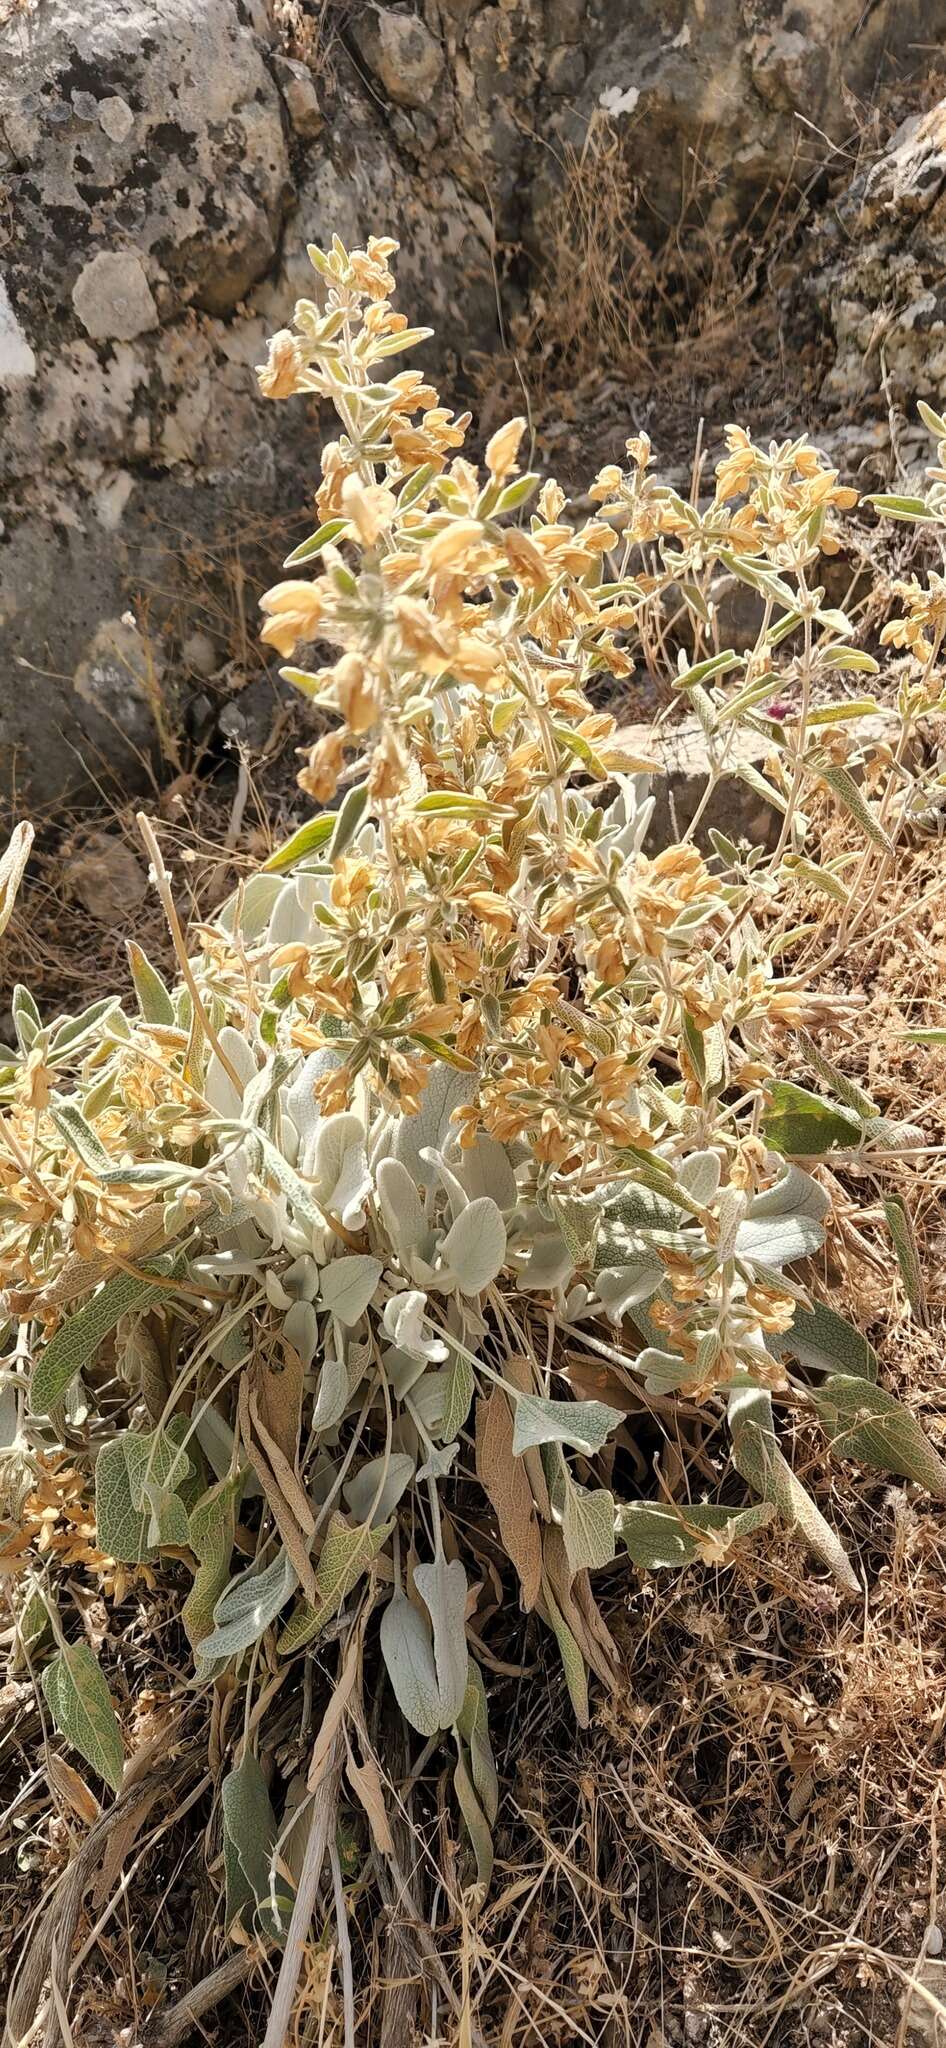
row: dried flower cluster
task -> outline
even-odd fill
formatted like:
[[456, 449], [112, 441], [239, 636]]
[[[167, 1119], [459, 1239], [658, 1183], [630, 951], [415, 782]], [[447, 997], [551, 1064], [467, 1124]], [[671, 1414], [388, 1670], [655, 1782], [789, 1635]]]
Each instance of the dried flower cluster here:
[[[849, 1590], [853, 1566], [779, 1450], [771, 1393], [819, 1418], [838, 1448], [946, 1492], [946, 1469], [911, 1417], [878, 1384], [871, 1346], [811, 1289], [832, 1201], [814, 1161], [881, 1163], [920, 1134], [893, 1127], [817, 1051], [818, 999], [770, 943], [821, 891], [855, 920], [917, 806], [903, 735], [942, 694], [943, 584], [907, 587], [903, 621], [886, 634], [911, 660], [876, 803], [854, 777], [866, 700], [821, 703], [832, 675], [878, 670], [817, 579], [853, 495], [804, 439], [762, 449], [734, 426], [709, 500], [689, 502], [655, 478], [644, 435], [594, 481], [592, 518], [571, 519], [562, 490], [521, 467], [526, 421], [501, 426], [478, 468], [462, 451], [466, 427], [419, 372], [380, 367], [426, 338], [391, 308], [393, 241], [372, 239], [365, 251], [310, 251], [322, 291], [273, 342], [259, 382], [266, 396], [331, 399], [340, 420], [316, 498], [320, 525], [263, 600], [263, 639], [291, 664], [282, 672], [331, 717], [299, 779], [322, 810], [184, 944], [154, 833], [145, 833], [181, 962], [175, 989], [131, 946], [138, 1015], [106, 997], [79, 1019], [46, 1023], [25, 989], [14, 1000], [17, 1040], [0, 1067], [0, 1270], [10, 1328], [3, 1386], [14, 1398], [7, 1476], [45, 1528], [76, 1521], [64, 1553], [136, 1568], [168, 1551], [194, 1574], [182, 1616], [203, 1682], [230, 1671], [259, 1691], [284, 1657], [339, 1639], [341, 1724], [363, 1794], [371, 1761], [359, 1683], [380, 1607], [380, 1655], [407, 1723], [425, 1738], [453, 1732], [456, 1794], [484, 1886], [497, 1793], [476, 1655], [500, 1598], [496, 1535], [522, 1599], [554, 1632], [577, 1715], [587, 1714], [587, 1668], [612, 1681], [616, 1657], [588, 1579], [623, 1547], [644, 1568], [726, 1557], [732, 1543], [778, 1512]], [[780, 819], [774, 852], [711, 836], [651, 849], [650, 760], [628, 755], [599, 696], [658, 648], [706, 733], [711, 788], [728, 772], [746, 776]], [[278, 1831], [251, 1743], [224, 1786], [229, 1922], [280, 1939], [291, 1907]], [[642, 1394], [662, 1429], [678, 1395], [728, 1423], [734, 1470], [696, 1505], [643, 1490], [629, 1422]], [[46, 1689], [53, 1716], [110, 1783], [122, 1767], [96, 1683], [51, 1609]], [[97, 1550], [56, 1458], [78, 1405], [95, 1410]], [[840, 802], [865, 835], [858, 875], [820, 865], [806, 802]], [[757, 593], [759, 634], [745, 653], [719, 647], [711, 589], [722, 572]], [[764, 769], [748, 765], [732, 741], [746, 728], [768, 744]], [[828, 1087], [815, 1093], [781, 1077], [802, 1059]]]

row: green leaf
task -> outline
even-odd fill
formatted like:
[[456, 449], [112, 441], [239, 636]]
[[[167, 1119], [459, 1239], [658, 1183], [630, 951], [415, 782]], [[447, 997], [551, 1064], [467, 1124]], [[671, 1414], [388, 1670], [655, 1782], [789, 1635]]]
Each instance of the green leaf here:
[[846, 1374], [872, 1380], [876, 1377], [877, 1363], [876, 1354], [867, 1340], [853, 1325], [825, 1304], [814, 1302], [809, 1309], [796, 1304], [792, 1326], [788, 1332], [771, 1336], [767, 1341], [770, 1349], [779, 1357], [788, 1352], [795, 1355], [805, 1369], [835, 1371], [840, 1367]]
[[296, 547], [284, 561], [283, 566], [287, 570], [310, 560], [321, 552], [326, 545], [348, 534], [349, 522], [343, 518], [333, 518], [325, 523]]
[[447, 1376], [443, 1404], [442, 1427], [444, 1439], [448, 1442], [456, 1438], [467, 1419], [475, 1390], [474, 1370], [468, 1359], [456, 1352], [445, 1370]]
[[775, 1435], [771, 1398], [765, 1389], [743, 1384], [729, 1395], [729, 1423], [733, 1445], [732, 1461], [736, 1469], [760, 1498], [773, 1503], [786, 1524], [796, 1529], [811, 1552], [830, 1569], [841, 1586], [853, 1595], [861, 1590], [845, 1550], [782, 1454]]
[[894, 1195], [884, 1199], [884, 1210], [911, 1310], [916, 1320], [922, 1327], [928, 1321], [924, 1277], [911, 1221], [905, 1205], [899, 1196]]
[[335, 1258], [322, 1272], [320, 1305], [333, 1313], [346, 1328], [351, 1328], [357, 1323], [373, 1298], [383, 1270], [382, 1261], [365, 1254], [356, 1253]]
[[888, 853], [893, 853], [893, 844], [874, 813], [866, 803], [858, 786], [846, 767], [835, 764], [826, 764], [818, 767], [818, 775], [832, 790], [844, 808], [873, 843]]
[[915, 1030], [900, 1034], [904, 1039], [912, 1043], [942, 1046], [946, 1044], [946, 1028], [938, 1027], [916, 1028]]
[[490, 1825], [477, 1796], [464, 1748], [461, 1742], [458, 1746], [459, 1753], [454, 1772], [454, 1788], [462, 1817], [474, 1851], [478, 1886], [483, 1893], [488, 1889], [493, 1870], [494, 1852]]
[[842, 1073], [817, 1045], [807, 1030], [798, 1027], [795, 1034], [808, 1063], [820, 1077], [832, 1090], [837, 1099], [860, 1118], [874, 1118], [878, 1115], [877, 1106], [852, 1078]]
[[307, 1600], [300, 1603], [282, 1632], [277, 1647], [280, 1654], [289, 1654], [311, 1640], [334, 1615], [391, 1534], [393, 1519], [376, 1527], [351, 1524], [337, 1511], [332, 1514], [315, 1573], [320, 1600], [316, 1609]]
[[210, 1488], [195, 1505], [189, 1516], [189, 1543], [199, 1561], [197, 1573], [180, 1614], [191, 1648], [196, 1649], [213, 1630], [215, 1606], [228, 1584], [234, 1540], [236, 1509], [242, 1485], [242, 1475], [238, 1473], [224, 1478]]
[[585, 1662], [578, 1644], [559, 1608], [547, 1579], [543, 1577], [542, 1596], [558, 1648], [570, 1698], [577, 1723], [582, 1728], [587, 1728], [590, 1720], [587, 1673]]
[[34, 838], [34, 828], [28, 821], [22, 821], [16, 825], [0, 858], [0, 936], [5, 930], [11, 917], [17, 896], [27, 865]]
[[193, 1472], [192, 1462], [178, 1441], [188, 1428], [187, 1417], [173, 1417], [166, 1430], [147, 1432], [127, 1431], [99, 1451], [95, 1467], [96, 1534], [99, 1547], [111, 1557], [121, 1562], [138, 1563], [154, 1555], [161, 1541], [189, 1541], [186, 1518], [173, 1537], [164, 1536], [160, 1527], [153, 1527], [155, 1515], [170, 1494], [180, 1494]]
[[270, 1937], [282, 1933], [293, 1904], [282, 1873], [274, 1881], [275, 1819], [259, 1761], [246, 1749], [240, 1765], [222, 1781], [221, 1794], [226, 1900], [226, 1924], [229, 1929], [238, 1919], [250, 1934], [254, 1917]]
[[562, 1533], [569, 1564], [573, 1572], [598, 1569], [611, 1562], [615, 1555], [615, 1505], [613, 1495], [606, 1489], [587, 1489], [570, 1480], [566, 1486], [562, 1515]]
[[542, 480], [540, 473], [525, 473], [503, 488], [493, 508], [491, 517], [496, 517], [518, 508], [530, 498]]
[[497, 1774], [488, 1732], [488, 1707], [482, 1673], [472, 1657], [469, 1662], [466, 1692], [456, 1727], [469, 1752], [474, 1785], [488, 1821], [493, 1825], [498, 1809], [499, 1790]]
[[425, 795], [414, 804], [416, 814], [425, 815], [429, 814], [505, 818], [515, 814], [485, 798], [459, 791], [435, 791]]
[[203, 1659], [227, 1658], [240, 1655], [260, 1638], [282, 1609], [298, 1584], [297, 1574], [287, 1553], [281, 1549], [272, 1563], [263, 1571], [251, 1570], [240, 1573], [219, 1597], [213, 1611], [214, 1627], [200, 1644]]
[[886, 494], [869, 494], [866, 501], [872, 504], [879, 513], [889, 518], [896, 520], [930, 523], [936, 521], [937, 515], [930, 510], [926, 500], [920, 497], [902, 496]]
[[506, 1387], [514, 1406], [513, 1454], [519, 1456], [532, 1447], [553, 1442], [565, 1443], [588, 1456], [599, 1451], [609, 1436], [625, 1419], [623, 1412], [594, 1400], [579, 1402], [563, 1401], [522, 1394], [512, 1387]]
[[74, 1100], [66, 1100], [53, 1097], [50, 1104], [50, 1113], [53, 1121], [69, 1146], [97, 1177], [101, 1177], [111, 1169], [113, 1161]]
[[379, 359], [398, 354], [404, 349], [420, 345], [432, 336], [434, 330], [422, 327], [404, 329], [387, 336], [373, 345], [374, 358]]
[[[880, 672], [880, 664], [865, 651], [841, 644], [818, 649], [818, 658], [825, 667], [843, 671], [876, 674]], [[854, 707], [851, 715], [858, 715], [862, 709], [874, 713], [880, 708], [874, 700], [868, 700], [864, 706]]]
[[930, 406], [927, 401], [920, 398], [917, 402], [917, 410], [922, 421], [937, 439], [946, 439], [946, 420]]
[[688, 690], [704, 683], [712, 677], [724, 674], [735, 667], [743, 665], [744, 658], [731, 649], [727, 649], [673, 676], [672, 680], [675, 688]]
[[305, 823], [263, 863], [262, 873], [280, 873], [290, 868], [306, 856], [324, 847], [331, 838], [336, 824], [336, 812], [323, 812]]
[[398, 510], [402, 512], [408, 509], [421, 498], [434, 475], [433, 465], [429, 463], [423, 465], [409, 475], [399, 491], [397, 499]]
[[393, 1512], [414, 1476], [417, 1461], [410, 1453], [394, 1451], [387, 1455], [381, 1454], [366, 1461], [342, 1489], [345, 1503], [354, 1520], [360, 1523], [386, 1521]]
[[163, 980], [137, 941], [127, 940], [126, 947], [139, 1012], [145, 1022], [160, 1025], [174, 1026], [176, 1021], [173, 1000]]
[[441, 1699], [430, 1628], [425, 1618], [399, 1587], [385, 1608], [380, 1625], [381, 1650], [398, 1706], [410, 1726], [426, 1738], [434, 1737], [441, 1728]]
[[327, 853], [327, 859], [334, 862], [341, 858], [353, 841], [366, 814], [368, 803], [368, 783], [364, 782], [353, 786], [347, 793], [336, 815], [335, 825]]
[[42, 1686], [53, 1719], [58, 1729], [117, 1795], [121, 1787], [124, 1767], [122, 1736], [105, 1679], [90, 1648], [83, 1643], [60, 1650], [42, 1673]]
[[430, 1614], [433, 1631], [434, 1658], [440, 1702], [440, 1728], [447, 1728], [453, 1725], [462, 1709], [467, 1684], [468, 1658], [465, 1629], [465, 1611], [468, 1587], [465, 1570], [459, 1559], [448, 1561], [441, 1550], [431, 1562], [417, 1565], [414, 1570], [414, 1585]]
[[16, 984], [13, 989], [11, 1008], [18, 1044], [22, 1052], [27, 1053], [31, 1049], [42, 1026], [42, 1019], [36, 1003], [29, 991], [23, 984]]
[[946, 1463], [933, 1447], [917, 1419], [887, 1391], [864, 1378], [835, 1375], [812, 1394], [834, 1450], [869, 1467], [897, 1475], [920, 1484], [937, 1499], [946, 1501]]
[[506, 1230], [500, 1210], [490, 1196], [483, 1196], [469, 1203], [457, 1216], [440, 1245], [440, 1256], [465, 1295], [477, 1295], [496, 1278], [504, 1263], [506, 1252]]
[[85, 1011], [60, 1023], [54, 1031], [50, 1043], [50, 1061], [58, 1064], [68, 1055], [73, 1055], [91, 1038], [97, 1027], [107, 1019], [111, 1028], [114, 1020], [112, 1013], [117, 1013], [121, 1007], [116, 997], [105, 997], [87, 1007]]
[[143, 1271], [154, 1276], [150, 1281], [122, 1271], [111, 1276], [82, 1308], [64, 1320], [44, 1350], [32, 1378], [30, 1392], [31, 1411], [35, 1415], [45, 1415], [61, 1399], [73, 1377], [94, 1359], [102, 1344], [123, 1315], [161, 1301], [168, 1292], [168, 1279], [178, 1262], [179, 1254], [167, 1254], [151, 1259]]
[[849, 1150], [859, 1147], [863, 1137], [862, 1119], [849, 1109], [837, 1104], [829, 1104], [809, 1091], [790, 1082], [775, 1082], [770, 1089], [769, 1107], [762, 1120], [762, 1135], [769, 1148], [786, 1156], [821, 1157], [838, 1147]]
[[[848, 900], [848, 891], [837, 875], [798, 854], [786, 854], [783, 858], [784, 867], [810, 886], [833, 900], [846, 904]], [[797, 932], [803, 931], [804, 927], [797, 927]]]
[[679, 1568], [698, 1561], [715, 1566], [725, 1558], [733, 1543], [767, 1524], [776, 1512], [773, 1502], [765, 1501], [740, 1509], [710, 1504], [693, 1505], [658, 1502], [636, 1502], [620, 1506], [617, 1512], [617, 1531], [634, 1563], [644, 1569]]

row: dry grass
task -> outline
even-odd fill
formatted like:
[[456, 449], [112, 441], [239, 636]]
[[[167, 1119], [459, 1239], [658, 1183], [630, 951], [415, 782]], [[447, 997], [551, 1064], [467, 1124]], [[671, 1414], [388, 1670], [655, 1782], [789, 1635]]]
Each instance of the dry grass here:
[[636, 175], [619, 129], [602, 111], [591, 119], [582, 145], [554, 151], [557, 192], [543, 264], [529, 289], [526, 311], [512, 322], [510, 360], [481, 364], [478, 382], [491, 393], [504, 377], [513, 385], [519, 363], [527, 364], [530, 394], [539, 408], [550, 408], [582, 378], [601, 381], [602, 371], [645, 390], [722, 367], [732, 389], [756, 367], [771, 364], [775, 331], [770, 309], [749, 321], [746, 312], [777, 252], [782, 254], [804, 215], [805, 202], [791, 178], [763, 193], [738, 232], [723, 237], [709, 224], [714, 185], [694, 149], [684, 162], [678, 218], [671, 228], [649, 220], [646, 187]]

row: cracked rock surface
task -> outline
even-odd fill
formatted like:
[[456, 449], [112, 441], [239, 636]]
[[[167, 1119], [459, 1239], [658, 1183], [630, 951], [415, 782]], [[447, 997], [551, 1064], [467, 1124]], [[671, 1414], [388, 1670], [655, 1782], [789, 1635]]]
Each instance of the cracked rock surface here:
[[660, 237], [679, 219], [681, 167], [696, 147], [712, 184], [712, 226], [725, 235], [793, 165], [802, 181], [825, 147], [796, 121], [795, 108], [831, 136], [847, 133], [842, 89], [865, 90], [946, 29], [946, 0], [792, 0], [721, 0], [699, 9], [682, 0], [444, 0], [332, 7], [311, 64], [286, 51], [264, 0], [41, 0], [0, 24], [0, 470], [0, 786], [42, 810], [110, 786], [126, 792], [141, 784], [155, 736], [155, 692], [174, 689], [169, 630], [181, 544], [304, 507], [316, 470], [320, 426], [311, 408], [265, 406], [252, 377], [269, 333], [290, 320], [295, 299], [312, 289], [305, 242], [391, 231], [402, 241], [399, 281], [410, 316], [438, 329], [429, 363], [496, 345], [495, 241], [522, 251], [520, 280], [542, 255], [554, 217], [563, 150], [581, 146], [593, 115], [614, 119], [642, 198], [634, 232]]

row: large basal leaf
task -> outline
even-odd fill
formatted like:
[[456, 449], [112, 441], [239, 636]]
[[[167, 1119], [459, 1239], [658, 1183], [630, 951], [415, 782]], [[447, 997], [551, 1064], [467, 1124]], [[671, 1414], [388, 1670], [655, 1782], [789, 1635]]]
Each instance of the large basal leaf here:
[[354, 1520], [360, 1523], [370, 1520], [374, 1523], [386, 1520], [393, 1512], [414, 1475], [416, 1459], [407, 1452], [393, 1452], [388, 1456], [380, 1455], [365, 1462], [342, 1489], [346, 1505]]
[[813, 1398], [835, 1451], [870, 1467], [914, 1481], [940, 1500], [946, 1500], [946, 1464], [927, 1437], [921, 1425], [909, 1410], [884, 1389], [864, 1378], [835, 1375], [813, 1391]]
[[820, 1248], [824, 1240], [823, 1226], [808, 1215], [748, 1216], [740, 1223], [736, 1232], [734, 1248], [736, 1257], [745, 1264], [777, 1269], [810, 1255]]
[[[165, 1430], [144, 1433], [129, 1430], [99, 1451], [95, 1467], [96, 1534], [100, 1549], [119, 1562], [138, 1563], [153, 1555], [162, 1541], [188, 1541], [185, 1501], [178, 1501], [184, 1519], [183, 1534], [167, 1535], [152, 1525], [161, 1497], [179, 1496], [195, 1472], [191, 1459], [180, 1447], [179, 1440], [189, 1427], [185, 1416], [173, 1417]], [[180, 1518], [175, 1518], [175, 1529], [180, 1532]]]
[[788, 1332], [775, 1334], [767, 1338], [768, 1347], [777, 1357], [792, 1353], [806, 1369], [835, 1371], [840, 1367], [846, 1374], [874, 1380], [877, 1369], [876, 1354], [867, 1339], [844, 1318], [824, 1304], [815, 1301], [809, 1310], [796, 1304], [792, 1325]]
[[323, 1270], [321, 1282], [321, 1306], [331, 1311], [346, 1328], [352, 1327], [357, 1323], [373, 1297], [383, 1270], [382, 1262], [368, 1255], [359, 1253], [337, 1257]]
[[562, 1512], [562, 1532], [569, 1563], [573, 1572], [598, 1569], [612, 1561], [615, 1554], [615, 1504], [612, 1494], [607, 1489], [587, 1489], [570, 1480], [566, 1486]]
[[820, 1181], [790, 1161], [778, 1157], [779, 1175], [769, 1186], [751, 1198], [746, 1218], [753, 1220], [761, 1216], [807, 1216], [816, 1221], [823, 1221], [831, 1210], [831, 1197]]
[[34, 1415], [45, 1415], [62, 1398], [74, 1375], [92, 1362], [104, 1341], [124, 1315], [152, 1306], [168, 1292], [168, 1279], [176, 1262], [176, 1254], [166, 1254], [150, 1259], [143, 1271], [154, 1278], [144, 1279], [121, 1270], [110, 1277], [81, 1309], [65, 1319], [45, 1348], [31, 1380], [30, 1403]]
[[393, 1520], [374, 1527], [363, 1525], [352, 1526], [340, 1513], [334, 1512], [330, 1520], [328, 1530], [316, 1567], [316, 1582], [320, 1596], [318, 1608], [303, 1600], [283, 1630], [278, 1643], [279, 1654], [288, 1654], [310, 1641], [333, 1616], [385, 1543], [393, 1528]]
[[796, 1529], [814, 1556], [827, 1565], [843, 1589], [855, 1595], [861, 1589], [842, 1544], [788, 1464], [776, 1440], [770, 1394], [757, 1386], [740, 1386], [729, 1395], [729, 1422], [733, 1447], [732, 1458], [735, 1468], [761, 1499], [772, 1502], [788, 1525]]
[[364, 1220], [363, 1204], [372, 1188], [372, 1178], [367, 1164], [365, 1128], [361, 1118], [355, 1112], [347, 1111], [323, 1117], [317, 1127], [313, 1151], [312, 1171], [319, 1196], [327, 1212], [338, 1217], [347, 1229], [360, 1230]]
[[383, 1658], [399, 1708], [411, 1727], [429, 1739], [439, 1732], [441, 1724], [441, 1696], [434, 1656], [432, 1633], [428, 1622], [402, 1591], [396, 1589], [381, 1618], [380, 1639]]
[[596, 1274], [595, 1287], [598, 1296], [610, 1319], [619, 1323], [631, 1309], [652, 1298], [663, 1282], [664, 1269], [654, 1255], [645, 1251], [637, 1258], [619, 1267], [602, 1269]]
[[925, 1283], [913, 1228], [907, 1209], [901, 1198], [895, 1195], [884, 1199], [884, 1211], [910, 1307], [916, 1320], [922, 1327], [928, 1321]]
[[773, 1150], [786, 1156], [815, 1158], [824, 1156], [839, 1148], [850, 1151], [862, 1143], [864, 1128], [861, 1118], [843, 1105], [828, 1103], [804, 1088], [788, 1082], [774, 1082], [770, 1090], [770, 1103], [762, 1122], [762, 1134], [767, 1145]]
[[441, 1243], [440, 1256], [464, 1294], [477, 1295], [498, 1276], [504, 1262], [506, 1250], [506, 1230], [500, 1210], [488, 1195], [473, 1201], [458, 1215]]
[[277, 1616], [298, 1584], [297, 1574], [287, 1554], [282, 1550], [264, 1571], [245, 1571], [233, 1580], [218, 1600], [214, 1609], [214, 1628], [200, 1643], [201, 1656], [208, 1660], [239, 1655], [256, 1642]]
[[547, 1579], [544, 1579], [542, 1596], [557, 1645], [573, 1710], [579, 1727], [587, 1728], [590, 1719], [587, 1669], [580, 1648], [557, 1603]]
[[518, 1394], [511, 1390], [514, 1404], [513, 1452], [518, 1457], [531, 1447], [554, 1442], [565, 1443], [587, 1455], [599, 1451], [609, 1436], [625, 1419], [622, 1412], [597, 1401], [571, 1402]]
[[454, 1788], [458, 1804], [474, 1853], [476, 1865], [476, 1881], [480, 1894], [485, 1896], [492, 1876], [494, 1853], [491, 1828], [476, 1791], [466, 1751], [461, 1742], [454, 1772]]
[[434, 1657], [440, 1701], [440, 1727], [447, 1728], [455, 1722], [462, 1708], [467, 1686], [468, 1658], [465, 1630], [465, 1610], [468, 1587], [465, 1570], [459, 1558], [448, 1562], [442, 1552], [431, 1562], [415, 1566], [414, 1584], [430, 1615], [433, 1629]]
[[442, 1061], [432, 1068], [423, 1093], [418, 1114], [398, 1119], [394, 1141], [394, 1156], [405, 1166], [417, 1185], [427, 1187], [433, 1185], [437, 1177], [436, 1165], [421, 1156], [427, 1150], [441, 1152], [454, 1131], [452, 1112], [470, 1101], [476, 1090], [476, 1076], [466, 1073], [460, 1073]]
[[116, 1794], [121, 1788], [124, 1766], [123, 1742], [106, 1681], [89, 1646], [81, 1643], [59, 1651], [42, 1672], [42, 1686], [53, 1719], [58, 1729]]
[[472, 1656], [469, 1661], [466, 1691], [461, 1711], [457, 1719], [457, 1730], [469, 1750], [473, 1780], [481, 1805], [491, 1825], [495, 1822], [499, 1798], [499, 1784], [488, 1731], [488, 1714], [486, 1694], [481, 1671]]
[[190, 1545], [198, 1559], [198, 1570], [180, 1615], [191, 1646], [196, 1649], [212, 1631], [214, 1624], [214, 1609], [228, 1582], [234, 1539], [236, 1508], [241, 1488], [241, 1475], [235, 1474], [223, 1479], [209, 1489], [190, 1512], [188, 1533]]
[[249, 1934], [256, 1923], [271, 1936], [283, 1932], [293, 1904], [284, 1876], [274, 1877], [275, 1819], [262, 1771], [257, 1759], [247, 1748], [239, 1766], [224, 1778], [221, 1787], [227, 1928], [239, 1920]]
[[646, 1569], [679, 1568], [698, 1561], [714, 1565], [724, 1560], [734, 1542], [768, 1523], [776, 1512], [773, 1503], [765, 1501], [740, 1509], [712, 1504], [691, 1505], [683, 1503], [678, 1506], [662, 1502], [637, 1502], [621, 1505], [617, 1511], [617, 1532], [634, 1564]]

